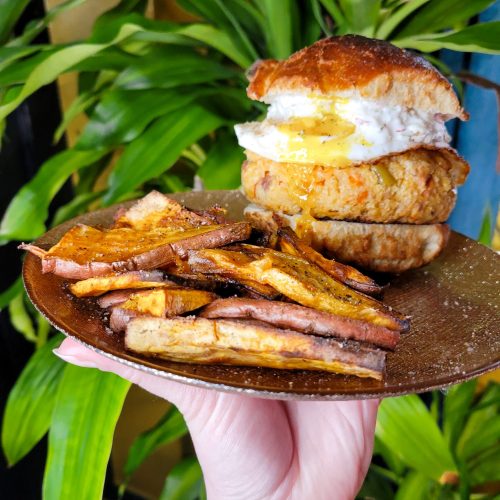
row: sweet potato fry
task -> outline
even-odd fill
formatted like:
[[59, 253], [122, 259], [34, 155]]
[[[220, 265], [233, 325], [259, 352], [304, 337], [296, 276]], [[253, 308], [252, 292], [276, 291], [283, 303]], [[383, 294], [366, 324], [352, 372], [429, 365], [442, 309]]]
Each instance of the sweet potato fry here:
[[409, 319], [392, 310], [379, 301], [358, 292], [337, 281], [317, 266], [302, 258], [269, 249], [242, 244], [245, 253], [223, 249], [206, 249], [189, 252], [188, 262], [191, 267], [201, 272], [213, 272], [257, 281], [271, 286], [285, 296], [305, 306], [354, 319], [367, 321], [394, 330], [403, 331], [409, 328]]
[[283, 227], [278, 230], [278, 241], [281, 251], [296, 256], [301, 257], [318, 266], [335, 279], [345, 284], [354, 289], [367, 294], [378, 294], [384, 289], [372, 279], [351, 266], [340, 263], [332, 259], [328, 259], [324, 257], [310, 246], [304, 241], [300, 239], [292, 229], [288, 227]]
[[112, 290], [150, 288], [170, 286], [175, 286], [175, 283], [164, 279], [162, 271], [133, 271], [121, 273], [116, 273], [106, 276], [90, 278], [69, 285], [70, 290], [76, 297], [83, 297], [98, 296]]
[[207, 318], [250, 318], [268, 323], [273, 326], [327, 337], [336, 337], [366, 342], [390, 349], [394, 349], [400, 337], [399, 332], [367, 322], [355, 320], [295, 304], [278, 301], [258, 300], [243, 298], [227, 298], [225, 299], [218, 299], [204, 307], [199, 316]]
[[188, 250], [195, 248], [212, 248], [247, 239], [251, 231], [250, 224], [241, 222], [222, 225], [208, 225], [195, 228], [173, 231], [167, 228], [159, 228], [143, 231], [127, 228], [105, 229], [101, 230], [80, 224], [72, 227], [51, 250], [45, 251], [33, 245], [22, 244], [18, 247], [31, 252], [42, 258], [42, 273], [50, 272], [66, 278], [81, 279], [99, 276], [104, 276], [113, 272], [160, 268], [174, 261], [177, 257], [186, 255]]
[[123, 309], [133, 311], [139, 314], [144, 314], [159, 317], [170, 317], [179, 315], [199, 308], [209, 303], [218, 298], [216, 294], [207, 291], [184, 288], [169, 288], [167, 289], [157, 289], [137, 292], [129, 296], [128, 300], [119, 306]]
[[138, 317], [128, 323], [125, 336], [125, 344], [128, 349], [147, 355], [155, 355], [169, 360], [198, 363], [258, 366], [285, 369], [325, 370], [331, 372], [381, 379], [385, 363], [385, 352], [355, 343], [342, 342], [283, 329], [274, 328], [259, 322], [236, 320], [217, 320], [195, 317], [169, 319]]

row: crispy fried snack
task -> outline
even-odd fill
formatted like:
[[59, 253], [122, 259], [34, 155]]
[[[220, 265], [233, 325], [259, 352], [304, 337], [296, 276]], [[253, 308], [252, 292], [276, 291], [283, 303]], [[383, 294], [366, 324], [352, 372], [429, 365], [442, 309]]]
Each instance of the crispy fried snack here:
[[194, 363], [242, 365], [287, 369], [325, 370], [331, 372], [374, 378], [380, 380], [384, 369], [385, 351], [357, 345], [352, 346], [332, 340], [277, 328], [258, 322], [231, 320], [214, 320], [196, 317], [167, 319], [161, 318], [140, 318], [132, 319], [127, 326], [125, 337], [125, 344], [128, 349], [147, 355], [154, 355], [170, 360]]
[[169, 228], [157, 228], [143, 231], [129, 228], [99, 229], [80, 224], [73, 227], [48, 252], [32, 244], [23, 244], [18, 247], [28, 251], [42, 258], [42, 273], [50, 272], [66, 278], [81, 279], [106, 275], [112, 272], [159, 268], [175, 261], [177, 256], [184, 256], [190, 248], [212, 248], [247, 239], [252, 229], [248, 223], [240, 222], [222, 225], [207, 225], [189, 229], [173, 230]]
[[234, 276], [240, 275], [243, 279], [252, 279], [271, 286], [287, 297], [305, 306], [354, 319], [367, 321], [397, 331], [408, 330], [409, 322], [407, 318], [392, 310], [377, 300], [355, 291], [334, 279], [321, 269], [302, 258], [269, 249], [247, 245], [241, 245], [246, 253], [228, 250], [214, 249], [195, 250], [189, 252], [188, 262], [192, 269], [203, 273], [212, 272]]
[[328, 259], [323, 256], [304, 241], [300, 239], [292, 229], [288, 227], [283, 227], [278, 230], [278, 243], [281, 251], [299, 257], [301, 257], [316, 265], [335, 279], [345, 284], [354, 289], [367, 294], [379, 294], [383, 288], [377, 284], [374, 280], [358, 271], [354, 267], [340, 263], [332, 259]]
[[115, 290], [150, 288], [171, 286], [175, 286], [175, 283], [165, 280], [161, 271], [154, 270], [152, 271], [133, 271], [122, 273], [116, 273], [106, 276], [90, 278], [69, 285], [70, 290], [76, 297], [83, 297], [98, 296], [110, 291]]
[[393, 350], [400, 338], [399, 332], [367, 322], [355, 320], [295, 304], [280, 301], [258, 300], [247, 298], [235, 298], [218, 299], [204, 307], [199, 316], [212, 319], [221, 318], [249, 318], [265, 322], [276, 327], [327, 337], [336, 337], [366, 342]]

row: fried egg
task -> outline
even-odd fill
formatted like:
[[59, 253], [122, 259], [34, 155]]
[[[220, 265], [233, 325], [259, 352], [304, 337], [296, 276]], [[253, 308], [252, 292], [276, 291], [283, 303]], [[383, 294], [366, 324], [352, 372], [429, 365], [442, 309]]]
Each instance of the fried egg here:
[[388, 106], [376, 101], [361, 99], [351, 99], [329, 96], [316, 96], [300, 94], [282, 94], [271, 99], [266, 119], [260, 122], [252, 122], [236, 125], [235, 130], [240, 145], [246, 149], [273, 161], [318, 164], [329, 166], [341, 166], [353, 163], [373, 160], [386, 155], [401, 152], [421, 146], [441, 148], [447, 147], [450, 140], [442, 115], [396, 106]]

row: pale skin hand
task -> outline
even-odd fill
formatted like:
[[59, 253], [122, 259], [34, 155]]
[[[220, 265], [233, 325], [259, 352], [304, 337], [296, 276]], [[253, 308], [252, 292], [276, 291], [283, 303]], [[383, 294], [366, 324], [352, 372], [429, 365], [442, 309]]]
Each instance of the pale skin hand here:
[[189, 428], [202, 469], [209, 499], [303, 499], [308, 498], [341, 500], [354, 498], [361, 486], [371, 460], [378, 400], [338, 402], [286, 402], [261, 399], [198, 388], [152, 376], [120, 364], [97, 354], [67, 338], [55, 353], [63, 359], [74, 364], [116, 373], [150, 392], [175, 404], [183, 414]]

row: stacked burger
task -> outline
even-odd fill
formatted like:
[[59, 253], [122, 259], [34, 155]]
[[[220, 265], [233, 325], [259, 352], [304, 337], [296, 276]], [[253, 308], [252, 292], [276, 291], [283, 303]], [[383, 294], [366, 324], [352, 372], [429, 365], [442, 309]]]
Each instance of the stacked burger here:
[[445, 223], [456, 201], [456, 187], [464, 182], [470, 167], [450, 146], [445, 121], [457, 117], [463, 120], [468, 119], [449, 82], [433, 67], [422, 58], [382, 41], [350, 35], [324, 39], [294, 54], [284, 61], [266, 60], [257, 62], [249, 72], [248, 97], [270, 104], [264, 121], [236, 125], [236, 132], [240, 145], [246, 149], [247, 159], [242, 168], [242, 184], [245, 195], [253, 204], [246, 209], [246, 216], [256, 227], [267, 228], [274, 225], [273, 212], [278, 212], [288, 224], [317, 248], [336, 258], [378, 271], [397, 272], [423, 265], [434, 259], [446, 245], [450, 229]]

